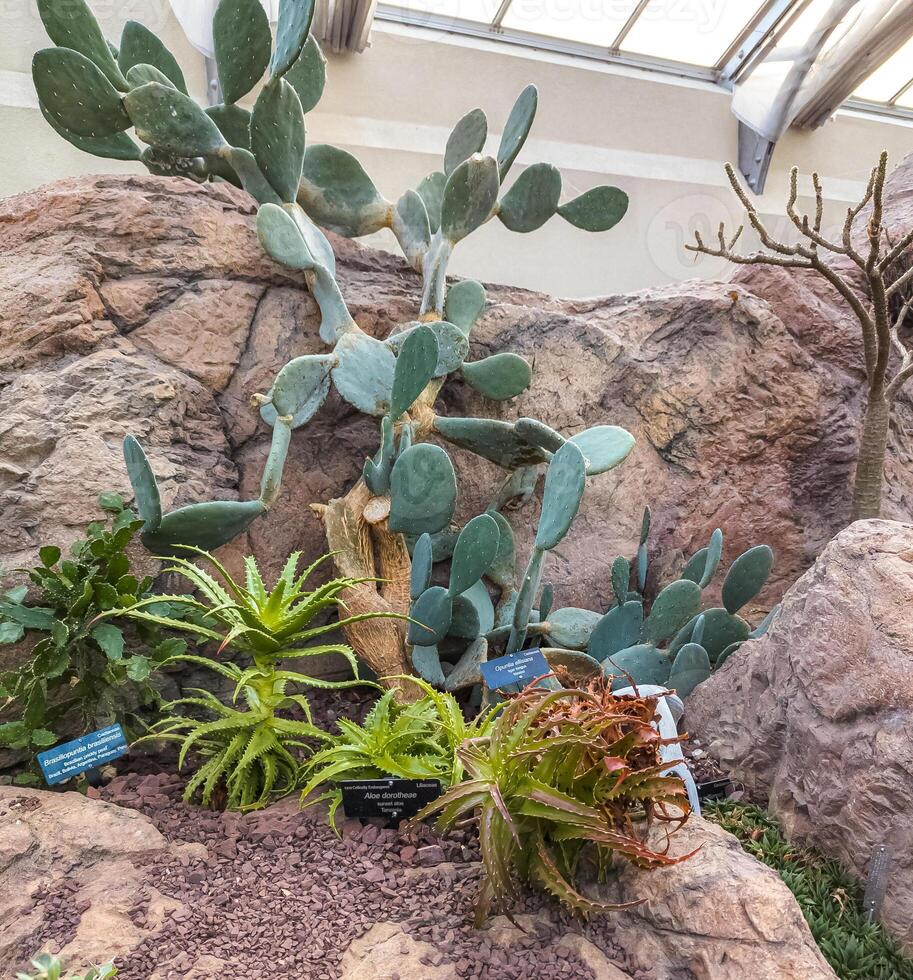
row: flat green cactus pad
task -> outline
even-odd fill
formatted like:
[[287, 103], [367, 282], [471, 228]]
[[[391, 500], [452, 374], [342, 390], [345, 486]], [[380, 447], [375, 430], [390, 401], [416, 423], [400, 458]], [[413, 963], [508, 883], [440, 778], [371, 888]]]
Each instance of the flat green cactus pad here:
[[309, 421], [324, 403], [330, 387], [330, 372], [335, 362], [334, 355], [304, 355], [288, 362], [277, 375], [270, 393], [273, 402], [262, 406], [261, 415], [268, 424], [275, 424], [276, 416], [292, 416], [292, 427], [297, 428]]
[[691, 694], [696, 686], [711, 677], [711, 664], [706, 650], [700, 644], [690, 643], [683, 646], [676, 656], [672, 666], [668, 681], [669, 686], [674, 689], [679, 696], [684, 698]]
[[338, 340], [335, 350], [337, 363], [332, 372], [333, 384], [344, 399], [364, 413], [379, 416], [386, 414], [390, 406], [395, 368], [395, 358], [388, 346], [356, 329], [345, 334]]
[[121, 72], [126, 76], [130, 69], [138, 65], [149, 65], [154, 67], [166, 77], [181, 92], [188, 94], [183, 73], [176, 59], [155, 34], [143, 25], [135, 21], [128, 21], [123, 28], [118, 53], [118, 64]]
[[306, 270], [315, 268], [316, 261], [309, 249], [299, 226], [291, 215], [281, 206], [266, 202], [260, 207], [257, 217], [257, 229], [259, 239], [264, 249], [274, 260], [291, 269]]
[[502, 183], [527, 138], [536, 114], [538, 102], [538, 91], [534, 85], [528, 85], [521, 93], [513, 107], [504, 128], [497, 155], [500, 177]]
[[517, 396], [529, 387], [532, 379], [532, 370], [530, 364], [523, 358], [511, 352], [502, 352], [475, 362], [464, 362], [461, 369], [463, 377], [469, 385], [485, 397], [494, 400], [506, 400]]
[[759, 545], [750, 549], [738, 557], [731, 566], [724, 581], [722, 592], [723, 605], [731, 613], [735, 613], [757, 596], [766, 583], [773, 565], [774, 557], [772, 549], [766, 545]]
[[449, 322], [437, 320], [424, 323], [413, 323], [400, 332], [392, 334], [385, 342], [395, 353], [399, 352], [408, 337], [419, 328], [431, 330], [437, 339], [438, 358], [434, 370], [434, 377], [442, 377], [460, 368], [469, 350], [469, 344], [467, 338], [459, 328]]
[[216, 124], [195, 101], [172, 87], [151, 82], [125, 94], [123, 102], [141, 140], [163, 151], [182, 157], [204, 156], [217, 153], [226, 143]]
[[411, 655], [412, 665], [418, 675], [430, 684], [439, 688], [445, 685], [445, 679], [437, 646], [414, 646]]
[[485, 636], [479, 636], [469, 644], [452, 671], [447, 675], [445, 687], [447, 691], [455, 691], [470, 686], [482, 683], [481, 664], [486, 662], [488, 658], [488, 644]]
[[640, 601], [630, 600], [609, 610], [600, 620], [593, 629], [588, 647], [588, 653], [600, 662], [624, 649], [638, 645], [643, 622], [643, 606]]
[[58, 125], [80, 137], [103, 138], [124, 132], [133, 125], [121, 101], [121, 96], [98, 66], [79, 52], [65, 48], [46, 48], [35, 53], [32, 63], [32, 76], [38, 97], [42, 105]]
[[516, 435], [512, 424], [499, 420], [437, 417], [434, 422], [435, 431], [450, 442], [509, 469], [545, 462], [548, 458], [541, 450], [525, 442]]
[[579, 651], [586, 650], [590, 642], [593, 630], [603, 618], [598, 612], [576, 607], [564, 607], [552, 611], [547, 618], [549, 644], [556, 647]]
[[274, 78], [261, 91], [254, 106], [250, 123], [251, 149], [261, 171], [282, 200], [287, 203], [295, 203], [301, 178], [305, 151], [305, 127], [301, 104], [295, 89], [281, 78]]
[[424, 591], [412, 605], [407, 639], [409, 643], [415, 646], [435, 646], [444, 639], [450, 628], [453, 607], [452, 598], [445, 588], [433, 586]]
[[144, 546], [153, 553], [159, 555], [180, 554], [179, 545], [190, 545], [209, 551], [215, 550], [245, 531], [255, 519], [266, 512], [266, 508], [260, 500], [252, 501], [213, 501], [189, 505], [164, 515], [158, 528], [152, 531], [143, 531], [141, 536]]
[[324, 91], [326, 80], [326, 59], [313, 36], [309, 36], [298, 58], [289, 71], [283, 76], [288, 83], [292, 85], [298, 95], [305, 114], [311, 111], [318, 103]]
[[450, 175], [444, 190], [441, 212], [441, 233], [454, 245], [471, 233], [488, 219], [496, 203], [499, 189], [498, 169], [496, 161], [490, 157], [473, 156], [459, 165]]
[[588, 191], [558, 208], [558, 213], [568, 222], [581, 229], [592, 232], [602, 232], [610, 229], [625, 216], [628, 206], [628, 196], [616, 187], [600, 186]]
[[485, 291], [481, 284], [472, 280], [465, 280], [451, 286], [447, 292], [444, 312], [446, 320], [458, 326], [467, 338], [485, 307], [486, 300]]
[[326, 144], [309, 145], [305, 155], [299, 202], [313, 220], [322, 226], [348, 237], [356, 237], [374, 232], [386, 226], [391, 207], [378, 192], [373, 182], [355, 157], [343, 150]]
[[521, 233], [529, 233], [541, 227], [556, 213], [561, 195], [562, 181], [560, 172], [551, 164], [540, 163], [527, 167], [501, 199], [497, 217], [509, 230]]
[[[115, 88], [126, 90], [127, 84], [111, 50], [92, 12], [85, 0], [37, 0], [38, 11], [48, 35], [55, 45], [77, 52], [92, 62]], [[87, 132], [79, 135], [92, 135]]]
[[216, 124], [228, 144], [232, 146], [250, 150], [250, 124], [251, 114], [248, 110], [236, 105], [217, 105], [209, 107], [205, 111]]
[[308, 38], [316, 0], [284, 0], [279, 6], [279, 16], [276, 31], [276, 44], [270, 67], [273, 76], [281, 76], [288, 72], [297, 61]]
[[456, 124], [449, 137], [446, 145], [444, 159], [444, 173], [448, 176], [462, 163], [474, 154], [481, 152], [487, 136], [487, 120], [484, 112], [480, 108], [475, 108], [462, 117]]
[[659, 643], [671, 636], [699, 612], [701, 600], [701, 590], [697, 584], [688, 580], [678, 580], [665, 587], [654, 600], [649, 615], [644, 622], [641, 637], [644, 643]]
[[573, 436], [569, 440], [578, 446], [586, 459], [586, 472], [588, 476], [601, 474], [617, 466], [626, 459], [634, 447], [636, 439], [626, 430], [617, 426], [602, 425], [589, 428]]
[[553, 455], [546, 472], [541, 515], [535, 541], [536, 548], [550, 550], [556, 547], [568, 532], [581, 503], [585, 486], [586, 474], [585, 460], [580, 450], [575, 444], [567, 442]]
[[160, 526], [162, 518], [162, 509], [157, 482], [147, 457], [139, 442], [132, 436], [126, 436], [123, 445], [123, 453], [129, 478], [134, 491], [136, 507], [144, 523], [144, 531], [152, 531]]
[[475, 517], [467, 523], [460, 533], [455, 546], [452, 558], [449, 587], [450, 596], [455, 597], [464, 592], [481, 579], [488, 570], [497, 556], [500, 534], [498, 522], [491, 515], [483, 513]]
[[[725, 648], [733, 644], [742, 642], [750, 637], [750, 625], [739, 616], [731, 614], [723, 607], [714, 607], [703, 611], [700, 615], [703, 619], [703, 633], [701, 637], [701, 645], [707, 650], [711, 663], [715, 663]], [[693, 617], [677, 633], [669, 646], [669, 655], [674, 657], [685, 644], [691, 641], [697, 617]]]
[[644, 644], [634, 646], [618, 652], [602, 663], [602, 671], [605, 677], [613, 676], [612, 689], [617, 690], [630, 686], [632, 682], [637, 685], [664, 685], [668, 682], [671, 669], [671, 661], [653, 645]]
[[416, 191], [423, 201], [428, 215], [431, 233], [436, 232], [440, 226], [443, 196], [447, 178], [443, 171], [435, 171], [425, 177], [416, 188]]
[[524, 441], [545, 451], [551, 453], [557, 452], [566, 441], [562, 435], [541, 421], [531, 418], [523, 417], [518, 419], [514, 425], [515, 432]]
[[409, 333], [400, 347], [396, 359], [390, 410], [390, 417], [396, 422], [409, 409], [434, 376], [438, 360], [438, 342], [435, 333], [429, 327], [422, 325]]
[[457, 493], [456, 478], [452, 463], [444, 450], [432, 444], [422, 443], [412, 446], [398, 457], [391, 474], [391, 506], [388, 523], [391, 530], [414, 535], [439, 532], [449, 524], [454, 512]]
[[259, 0], [221, 0], [213, 17], [213, 39], [219, 78], [225, 103], [235, 103], [252, 90], [265, 73], [270, 60], [272, 37], [268, 17]]
[[415, 269], [420, 269], [423, 258], [431, 245], [431, 229], [426, 207], [419, 194], [415, 190], [407, 189], [397, 202], [392, 219], [392, 229], [408, 261]]
[[410, 597], [414, 601], [429, 587], [433, 566], [433, 548], [431, 534], [423, 533], [418, 539], [412, 551], [412, 562], [410, 576]]
[[141, 151], [137, 144], [124, 132], [105, 137], [83, 137], [71, 132], [62, 126], [58, 122], [48, 111], [43, 104], [39, 102], [39, 107], [43, 116], [50, 126], [62, 137], [80, 150], [102, 158], [133, 161], [138, 161], [141, 156]]

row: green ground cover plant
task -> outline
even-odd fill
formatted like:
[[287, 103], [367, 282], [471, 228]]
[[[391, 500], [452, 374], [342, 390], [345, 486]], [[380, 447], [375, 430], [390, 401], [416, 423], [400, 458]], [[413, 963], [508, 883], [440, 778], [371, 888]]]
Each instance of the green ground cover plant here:
[[746, 851], [776, 871], [795, 896], [821, 951], [841, 980], [913, 980], [913, 960], [904, 957], [898, 945], [879, 923], [868, 921], [863, 911], [861, 886], [838, 863], [809, 848], [798, 846], [787, 841], [778, 823], [763, 808], [750, 804], [722, 800], [705, 803], [703, 814], [737, 837]]

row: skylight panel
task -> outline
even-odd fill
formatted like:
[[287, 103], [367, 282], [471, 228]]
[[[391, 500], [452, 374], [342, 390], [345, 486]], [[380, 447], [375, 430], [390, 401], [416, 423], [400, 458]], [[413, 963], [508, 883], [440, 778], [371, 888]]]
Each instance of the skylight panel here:
[[611, 47], [637, 6], [637, 0], [513, 0], [502, 22], [506, 28], [564, 40], [589, 44], [607, 49]]
[[443, 20], [460, 20], [488, 24], [492, 22], [500, 5], [498, 0], [392, 0], [393, 4], [407, 13], [417, 15], [428, 14]]
[[764, 4], [764, 0], [740, 0], [736, 2], [712, 3], [690, 3], [679, 0], [650, 0], [621, 45], [623, 51], [676, 61], [703, 67], [711, 67], [715, 65]]
[[[889, 103], [913, 78], [913, 39], [911, 39], [867, 78], [853, 93], [856, 97], [874, 102]], [[898, 98], [898, 104], [903, 104]]]

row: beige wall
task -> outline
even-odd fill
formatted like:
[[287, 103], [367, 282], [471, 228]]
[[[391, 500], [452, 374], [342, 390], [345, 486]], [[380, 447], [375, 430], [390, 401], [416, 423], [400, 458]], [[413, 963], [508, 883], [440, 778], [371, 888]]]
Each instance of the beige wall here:
[[[383, 192], [393, 199], [436, 166], [451, 125], [466, 110], [480, 104], [489, 115], [492, 149], [515, 96], [530, 80], [540, 87], [540, 111], [519, 163], [547, 160], [562, 168], [567, 197], [600, 183], [614, 183], [629, 192], [632, 207], [622, 224], [605, 235], [586, 235], [556, 218], [533, 235], [512, 235], [495, 220], [457, 248], [452, 268], [456, 273], [573, 296], [623, 291], [721, 271], [721, 265], [705, 258], [696, 263], [682, 247], [696, 226], [711, 234], [720, 220], [739, 218], [722, 173], [722, 162], [736, 157], [736, 123], [725, 91], [707, 84], [498, 44], [383, 24], [376, 26], [372, 47], [362, 55], [330, 58], [328, 89], [318, 109], [308, 116], [308, 139], [335, 143], [356, 153]], [[137, 168], [89, 157], [62, 141], [46, 126], [37, 110], [28, 73], [32, 51], [48, 44], [32, 0], [0, 0], [6, 14], [0, 49], [0, 195], [11, 194], [67, 175]], [[815, 134], [790, 133], [778, 148], [761, 210], [773, 217], [781, 211], [787, 170], [795, 162], [804, 174], [817, 167], [824, 182], [835, 224], [849, 201], [861, 193], [866, 173], [883, 147], [897, 159], [913, 149], [913, 125], [843, 111]], [[164, 0], [96, 0], [92, 4], [110, 37], [115, 40], [125, 19], [139, 19], [157, 31], [180, 59], [193, 91], [202, 97], [205, 81], [202, 58], [189, 47]], [[391, 238], [380, 235], [375, 244], [394, 248]]]

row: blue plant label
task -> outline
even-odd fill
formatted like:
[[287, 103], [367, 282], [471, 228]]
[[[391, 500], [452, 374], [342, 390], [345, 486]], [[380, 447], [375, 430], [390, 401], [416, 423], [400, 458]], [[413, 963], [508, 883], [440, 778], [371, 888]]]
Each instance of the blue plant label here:
[[550, 673], [550, 668], [544, 656], [539, 648], [533, 648], [498, 658], [481, 664], [481, 668], [485, 684], [491, 689], [503, 688], [512, 684], [525, 685], [537, 678]]
[[127, 753], [129, 748], [122, 729], [118, 723], [76, 739], [59, 745], [38, 754], [37, 758], [47, 783], [52, 786], [62, 783], [81, 773], [104, 764], [120, 757]]

